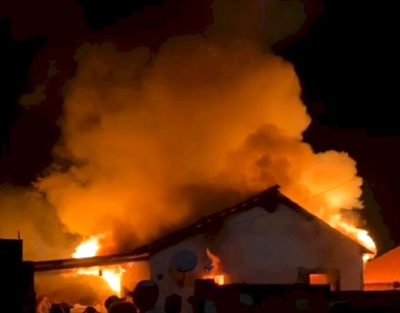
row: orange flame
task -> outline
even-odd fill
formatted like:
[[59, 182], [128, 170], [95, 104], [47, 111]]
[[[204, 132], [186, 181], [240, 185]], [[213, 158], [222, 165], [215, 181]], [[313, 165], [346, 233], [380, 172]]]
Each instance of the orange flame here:
[[[120, 266], [114, 266], [103, 269], [99, 267], [93, 267], [85, 269], [79, 269], [76, 274], [82, 275], [97, 276], [101, 276], [108, 284], [111, 290], [119, 296], [121, 296], [121, 282], [124, 271]], [[71, 254], [73, 258], [85, 258], [92, 257], [96, 256], [100, 247], [99, 240], [105, 236], [103, 235], [99, 235], [97, 236], [92, 236], [87, 240], [80, 244], [76, 249], [75, 253]]]
[[328, 222], [330, 225], [343, 233], [348, 236], [349, 236], [358, 242], [368, 250], [372, 253], [365, 253], [363, 256], [363, 261], [366, 262], [369, 260], [374, 258], [377, 252], [377, 248], [375, 243], [366, 230], [360, 229], [342, 220], [340, 215], [333, 215]]
[[99, 241], [102, 238], [104, 238], [104, 235], [99, 235], [97, 236], [92, 236], [86, 241], [85, 241], [78, 246], [75, 251], [72, 255], [73, 258], [78, 258], [76, 259], [82, 258], [86, 258], [96, 256], [99, 249], [100, 248]]
[[211, 260], [213, 268], [211, 271], [216, 274], [208, 274], [203, 276], [204, 279], [210, 279], [214, 280], [216, 284], [220, 285], [224, 285], [225, 281], [225, 275], [221, 273], [220, 262], [220, 260], [216, 255], [212, 254], [210, 250], [208, 249], [206, 249], [206, 253], [209, 259]]

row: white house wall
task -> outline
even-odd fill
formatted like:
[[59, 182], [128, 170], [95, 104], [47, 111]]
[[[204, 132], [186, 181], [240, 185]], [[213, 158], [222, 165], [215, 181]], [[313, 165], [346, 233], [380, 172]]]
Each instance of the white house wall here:
[[[191, 312], [191, 308], [187, 301], [188, 298], [193, 295], [193, 287], [194, 279], [201, 277], [203, 273], [203, 269], [208, 260], [205, 254], [206, 249], [204, 245], [197, 241], [195, 237], [191, 239], [187, 240], [163, 250], [151, 257], [150, 263], [152, 279], [157, 282], [157, 283], [160, 288], [160, 295], [158, 303], [159, 307], [163, 307], [165, 302], [165, 298], [173, 293], [180, 294], [183, 298], [183, 312]], [[189, 250], [195, 253], [199, 258], [199, 263], [197, 267], [193, 272], [186, 274], [185, 279], [185, 288], [180, 288], [170, 277], [169, 268], [171, 259], [175, 253], [182, 250]], [[159, 274], [163, 275], [163, 277], [160, 281]]]
[[[225, 231], [218, 247], [212, 250], [221, 260], [224, 271], [229, 274], [229, 282], [238, 283], [290, 284], [295, 283], [298, 277], [298, 268], [303, 267], [308, 269], [319, 268], [330, 269], [337, 268], [341, 272], [341, 290], [361, 290], [363, 283], [362, 275], [363, 271], [363, 266], [360, 247], [343, 236], [339, 235], [328, 226], [313, 219], [308, 221], [302, 216], [286, 206], [279, 205], [277, 212], [269, 213], [259, 207], [226, 220], [225, 225]], [[176, 245], [167, 248], [154, 255], [150, 260], [152, 276], [160, 286], [161, 291], [160, 302], [163, 306], [165, 296], [174, 292], [184, 296], [184, 304], [189, 296], [193, 294], [192, 285], [182, 290], [171, 281], [168, 273], [169, 263], [174, 253], [184, 249], [191, 250], [198, 255], [200, 262], [195, 271], [187, 277], [187, 282], [193, 281], [195, 276], [200, 277], [203, 273], [203, 269], [209, 261], [205, 253], [207, 245], [197, 237], [188, 239]], [[163, 274], [163, 279], [158, 281], [158, 274]]]
[[328, 226], [318, 222], [314, 219], [310, 221], [305, 220], [304, 217], [287, 207], [281, 205], [275, 213], [267, 213], [263, 208], [256, 208], [244, 214], [237, 216], [226, 223], [228, 230], [222, 244], [216, 253], [223, 261], [226, 272], [230, 274], [232, 281], [250, 283], [276, 283], [283, 284], [296, 282], [298, 275], [298, 267], [311, 268], [322, 268], [329, 269], [338, 268], [341, 273], [341, 290], [362, 290], [362, 274], [363, 268], [360, 248], [355, 244], [343, 236], [340, 236]]

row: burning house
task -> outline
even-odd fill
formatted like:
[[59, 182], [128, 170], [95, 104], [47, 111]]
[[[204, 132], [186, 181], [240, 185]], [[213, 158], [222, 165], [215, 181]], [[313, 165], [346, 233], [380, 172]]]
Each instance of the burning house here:
[[240, 283], [251, 284], [288, 284], [301, 283], [330, 285], [332, 290], [363, 290], [363, 254], [369, 252], [355, 241], [344, 235], [284, 196], [275, 187], [242, 203], [201, 219], [197, 223], [172, 233], [141, 249], [141, 253], [148, 252], [152, 279], [159, 283], [161, 294], [159, 301], [161, 306], [169, 294], [176, 293], [182, 295], [185, 300], [192, 295], [195, 279], [213, 278], [218, 284]]
[[[121, 265], [125, 263], [146, 262], [150, 267], [148, 274], [160, 287], [160, 305], [164, 304], [165, 299], [172, 294], [179, 294], [184, 298], [184, 305], [189, 305], [186, 300], [194, 294], [194, 284], [196, 279], [212, 279], [218, 284], [260, 284], [283, 285], [294, 284], [329, 285], [332, 290], [363, 290], [364, 257], [371, 252], [352, 239], [315, 216], [279, 192], [278, 187], [274, 187], [237, 205], [202, 218], [192, 225], [171, 233], [146, 246], [142, 247], [124, 255], [94, 257], [94, 251], [82, 252], [80, 256], [74, 255], [75, 259], [54, 261], [36, 262], [35, 272], [79, 268], [77, 274], [99, 276], [99, 270], [114, 292], [119, 293], [122, 276], [126, 274]], [[96, 242], [92, 240], [91, 245], [87, 242], [81, 245], [79, 250], [86, 246], [95, 250], [93, 246]]]

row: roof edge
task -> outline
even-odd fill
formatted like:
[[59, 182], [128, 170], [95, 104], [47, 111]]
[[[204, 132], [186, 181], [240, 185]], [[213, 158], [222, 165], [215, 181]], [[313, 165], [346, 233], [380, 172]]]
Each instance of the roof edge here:
[[335, 232], [339, 233], [342, 236], [356, 244], [362, 249], [362, 252], [369, 254], [375, 254], [364, 246], [356, 240], [348, 236], [337, 229], [333, 227], [328, 223], [324, 221], [324, 220], [313, 214], [298, 204], [282, 193], [282, 192], [279, 191], [277, 192], [285, 198], [285, 202], [290, 203], [290, 205], [298, 210], [303, 212], [300, 213], [308, 215], [317, 220], [327, 226]]
[[354, 239], [346, 235], [323, 220], [310, 212], [292, 200], [280, 191], [281, 186], [277, 184], [260, 193], [255, 195], [233, 206], [223, 209], [212, 214], [202, 217], [195, 222], [184, 227], [171, 232], [155, 240], [149, 244], [138, 248], [130, 252], [130, 254], [140, 254], [148, 252], [151, 254], [155, 253], [165, 248], [182, 240], [183, 239], [178, 240], [180, 236], [185, 237], [190, 237], [200, 230], [211, 223], [213, 219], [225, 219], [230, 216], [236, 215], [240, 212], [244, 212], [259, 206], [269, 210], [266, 201], [270, 201], [272, 196], [277, 196], [282, 204], [285, 204], [296, 211], [296, 213], [300, 214], [308, 220], [317, 220], [341, 236], [362, 248], [362, 253], [373, 254], [375, 253], [369, 250]]
[[262, 207], [262, 203], [266, 198], [279, 193], [280, 185], [275, 185], [260, 193], [254, 195], [235, 205], [218, 211], [214, 213], [200, 218], [195, 222], [171, 232], [153, 241], [149, 244], [138, 248], [130, 252], [132, 254], [140, 254], [148, 252], [152, 254], [163, 249], [164, 247], [172, 244], [173, 239], [179, 235], [190, 237], [194, 232], [194, 231], [202, 228], [206, 225], [213, 224], [209, 221], [219, 217], [224, 219], [235, 214], [252, 209], [258, 205]]

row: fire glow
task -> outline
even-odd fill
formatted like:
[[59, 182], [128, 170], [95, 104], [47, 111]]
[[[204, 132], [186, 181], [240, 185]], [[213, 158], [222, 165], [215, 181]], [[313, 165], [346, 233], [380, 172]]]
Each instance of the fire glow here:
[[[76, 273], [80, 275], [95, 276], [101, 276], [108, 284], [111, 290], [119, 296], [121, 296], [121, 282], [124, 271], [121, 266], [108, 266], [105, 268], [95, 267], [78, 269]], [[100, 246], [99, 240], [105, 236], [103, 235], [99, 235], [97, 236], [93, 236], [79, 245], [76, 249], [75, 253], [71, 254], [73, 258], [85, 258], [92, 257], [96, 256], [99, 250]]]
[[352, 225], [347, 223], [341, 219], [340, 215], [333, 215], [328, 222], [332, 227], [340, 231], [344, 234], [352, 238], [358, 242], [367, 249], [373, 253], [369, 254], [363, 254], [363, 261], [366, 262], [369, 260], [374, 258], [377, 252], [377, 248], [375, 243], [366, 230], [360, 229]]
[[208, 248], [206, 251], [207, 256], [211, 261], [211, 268], [210, 272], [212, 272], [216, 274], [212, 274], [208, 273], [203, 276], [204, 279], [209, 279], [214, 280], [215, 283], [219, 285], [224, 285], [225, 281], [225, 275], [221, 273], [220, 260], [216, 255], [212, 254], [210, 250]]
[[[157, 55], [148, 54], [141, 48], [128, 54], [119, 51], [112, 45], [84, 45], [77, 51], [76, 58], [80, 69], [69, 85], [65, 100], [62, 133], [69, 139], [63, 141], [64, 149], [56, 149], [61, 159], [69, 160], [73, 164], [79, 159], [81, 166], [72, 166], [66, 171], [57, 169], [41, 179], [35, 186], [57, 210], [62, 221], [71, 232], [82, 234], [113, 231], [107, 223], [98, 224], [98, 220], [107, 220], [111, 209], [117, 221], [135, 231], [145, 241], [166, 227], [178, 225], [184, 222], [183, 212], [194, 219], [202, 214], [191, 198], [201, 196], [204, 190], [226, 191], [231, 189], [234, 194], [260, 192], [276, 184], [280, 185], [290, 199], [301, 200], [310, 196], [315, 200], [305, 208], [373, 252], [377, 249], [367, 232], [332, 216], [341, 210], [363, 209], [360, 201], [362, 180], [357, 174], [356, 162], [346, 153], [331, 150], [316, 153], [308, 143], [302, 141], [303, 135], [312, 121], [301, 99], [301, 86], [293, 66], [277, 56], [266, 54], [256, 45], [235, 44], [226, 48], [200, 36], [185, 37], [166, 42]], [[96, 207], [96, 219], [85, 216], [85, 223], [78, 223], [89, 204]], [[112, 73], [113, 79], [105, 81], [100, 73]], [[188, 107], [186, 99], [195, 99]], [[93, 245], [86, 248], [93, 252]], [[177, 198], [167, 196], [176, 193]], [[181, 186], [196, 186], [187, 189]], [[216, 201], [221, 198], [216, 192]], [[151, 196], [152, 204], [147, 203]], [[342, 178], [348, 182], [341, 183]]]

